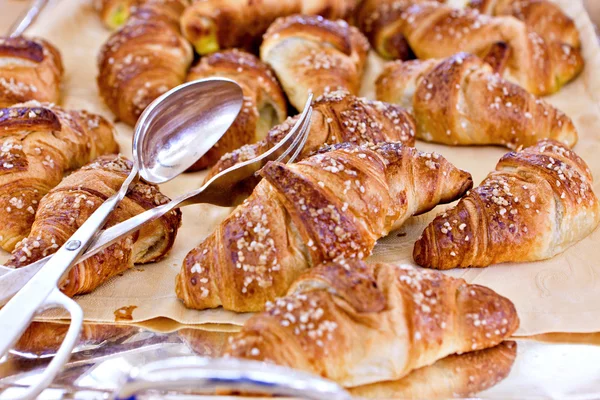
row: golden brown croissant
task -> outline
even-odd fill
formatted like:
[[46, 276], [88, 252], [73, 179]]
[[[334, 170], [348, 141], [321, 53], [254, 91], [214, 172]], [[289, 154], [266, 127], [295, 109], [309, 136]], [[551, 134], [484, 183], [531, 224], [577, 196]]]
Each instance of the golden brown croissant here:
[[454, 145], [490, 144], [503, 145], [512, 149], [522, 146], [530, 146], [545, 138], [551, 138], [573, 147], [577, 141], [577, 132], [570, 118], [562, 112], [518, 86], [503, 79], [493, 71], [492, 67], [475, 56], [464, 53], [459, 53], [446, 59], [440, 60], [431, 59], [427, 60], [399, 61], [388, 63], [376, 83], [377, 99], [397, 104], [412, 110], [417, 126], [417, 137], [423, 140]]
[[484, 267], [494, 263], [532, 261], [550, 258], [560, 253], [592, 232], [600, 221], [600, 206], [592, 188], [592, 176], [585, 162], [571, 150], [555, 141], [543, 140], [536, 145], [517, 152], [511, 152], [502, 157], [495, 169], [482, 183], [459, 202], [457, 206], [437, 217], [426, 229], [415, 245], [413, 255], [417, 264], [428, 268], [445, 269], [460, 267]]
[[415, 370], [400, 380], [374, 383], [353, 388], [349, 392], [354, 396], [360, 398], [385, 399], [441, 399], [474, 397], [474, 395], [495, 385], [508, 376], [516, 358], [517, 344], [512, 341], [506, 341], [494, 347], [457, 355], [451, 355], [440, 360], [432, 365]]
[[100, 116], [81, 111], [66, 111], [58, 107], [32, 102], [0, 109], [0, 213], [3, 222], [0, 226], [0, 244], [5, 251], [12, 251], [16, 243], [28, 235], [40, 200], [51, 189], [59, 184], [65, 174], [84, 165], [100, 155], [118, 152], [118, 146], [114, 138], [112, 125]]
[[229, 78], [235, 81], [241, 86], [244, 96], [244, 105], [236, 120], [226, 133], [213, 148], [194, 165], [190, 170], [199, 170], [215, 164], [223, 155], [249, 143], [254, 143], [265, 138], [269, 130], [275, 125], [284, 121], [287, 115], [287, 105], [284, 93], [274, 75], [269, 67], [252, 54], [234, 49], [216, 53], [201, 59], [200, 63], [193, 68], [188, 75], [188, 81], [212, 77], [222, 77]]
[[227, 348], [226, 355], [265, 361], [306, 371], [331, 379], [345, 387], [353, 387], [383, 381], [398, 380], [414, 370], [429, 365], [451, 354], [468, 352], [495, 346], [511, 336], [520, 323], [512, 302], [483, 286], [467, 284], [464, 280], [450, 277], [438, 272], [423, 270], [407, 265], [377, 264], [370, 266], [359, 260], [339, 260], [314, 268], [294, 282], [287, 296], [267, 305], [266, 311], [251, 317]]
[[166, 4], [165, 11], [171, 12], [174, 19], [179, 19], [183, 9], [190, 4], [187, 0], [95, 0], [95, 6], [103, 23], [111, 30], [116, 30], [126, 23], [132, 14], [136, 13], [137, 8], [145, 4]]
[[63, 73], [63, 66], [59, 51], [47, 41], [40, 39], [27, 39], [23, 37], [0, 37], [0, 107], [7, 107], [19, 103], [34, 100], [43, 102], [58, 103], [60, 99], [60, 86]]
[[580, 43], [579, 34], [577, 29], [573, 20], [566, 15], [559, 6], [551, 1], [545, 0], [471, 0], [468, 5], [483, 13], [496, 16], [505, 15], [513, 16], [521, 20], [533, 30], [546, 40], [564, 43], [574, 48], [580, 48]]
[[[412, 116], [404, 109], [395, 105], [360, 98], [343, 91], [336, 91], [323, 95], [314, 102], [308, 137], [304, 146], [298, 157], [299, 160], [306, 158], [326, 144], [334, 144], [346, 142], [361, 144], [385, 142], [400, 142], [409, 146], [414, 146], [415, 140], [415, 125]], [[207, 181], [217, 174], [237, 164], [253, 158], [269, 150], [283, 139], [291, 130], [298, 118], [296, 116], [273, 128], [265, 139], [255, 144], [246, 146], [224, 156], [210, 171], [205, 180]], [[242, 197], [252, 191], [257, 181], [236, 188], [231, 192]]]
[[[103, 202], [118, 190], [129, 173], [132, 166], [131, 162], [119, 156], [103, 156], [68, 176], [45, 196], [41, 201], [29, 236], [17, 244], [7, 265], [16, 268], [25, 266], [55, 252], [85, 221]], [[171, 248], [181, 221], [181, 213], [177, 208], [157, 220], [144, 225], [139, 231], [117, 242], [98, 254], [74, 266], [60, 284], [60, 289], [69, 296], [90, 292], [111, 277], [131, 268], [136, 264], [153, 262], [163, 257]], [[146, 210], [167, 202], [169, 199], [161, 193], [156, 186], [140, 181], [130, 190], [125, 198], [112, 213], [105, 226], [110, 226], [130, 218]]]
[[[15, 350], [24, 353], [32, 353], [38, 355], [52, 354], [56, 352], [62, 343], [69, 327], [68, 323], [37, 321], [33, 321], [15, 345]], [[99, 345], [105, 342], [113, 342], [121, 338], [131, 335], [140, 329], [136, 327], [123, 325], [83, 323], [82, 329], [80, 337], [77, 345]]]
[[133, 126], [142, 112], [151, 102], [162, 94], [185, 81], [187, 71], [192, 62], [193, 52], [189, 44], [179, 32], [178, 19], [183, 7], [182, 2], [153, 0], [140, 5], [121, 29], [114, 33], [102, 47], [98, 60], [99, 70], [97, 81], [101, 97], [118, 119]]
[[253, 50], [257, 48], [263, 35], [269, 26], [278, 18], [295, 14], [314, 15], [320, 15], [326, 18], [334, 19], [345, 18], [351, 14], [358, 0], [263, 0], [259, 1], [237, 0], [196, 0], [184, 12], [181, 19], [181, 28], [185, 36], [194, 46], [197, 52], [202, 55], [224, 49], [236, 47], [248, 50]]
[[311, 91], [316, 97], [330, 91], [345, 90], [353, 94], [358, 94], [369, 47], [367, 39], [354, 27], [341, 20], [333, 21], [317, 16], [305, 16], [296, 15], [276, 20], [269, 28], [260, 49], [261, 59], [266, 62], [273, 68], [291, 103], [298, 110], [302, 110]]
[[359, 146], [349, 143], [334, 146], [296, 164], [269, 163], [261, 170], [262, 180], [249, 198], [218, 226], [215, 232], [186, 256], [176, 282], [177, 296], [190, 308], [203, 309], [221, 306], [234, 311], [260, 311], [266, 302], [284, 294], [297, 276], [312, 266], [341, 256], [363, 258], [370, 254], [377, 239], [384, 236], [411, 216], [430, 210], [438, 204], [453, 201], [471, 187], [472, 181], [469, 174], [456, 168], [439, 155], [419, 152], [415, 148], [396, 143]]
[[386, 25], [384, 29], [384, 40], [393, 40], [397, 34], [405, 37], [411, 48], [419, 59], [444, 58], [463, 51], [484, 57], [497, 43], [505, 43], [511, 51], [503, 76], [510, 81], [518, 83], [528, 91], [537, 95], [546, 95], [557, 91], [565, 84], [577, 76], [583, 67], [583, 59], [579, 50], [573, 48], [567, 44], [543, 39], [540, 35], [529, 29], [526, 24], [512, 17], [506, 16], [491, 17], [469, 8], [461, 10], [433, 2], [422, 2], [408, 7], [397, 13], [398, 18], [385, 17]]

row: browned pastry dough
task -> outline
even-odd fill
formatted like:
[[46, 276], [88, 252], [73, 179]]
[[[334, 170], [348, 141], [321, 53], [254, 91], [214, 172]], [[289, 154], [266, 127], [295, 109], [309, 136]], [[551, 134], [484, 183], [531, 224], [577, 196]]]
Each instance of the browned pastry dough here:
[[514, 363], [517, 353], [517, 343], [512, 341], [506, 341], [494, 347], [457, 355], [451, 355], [440, 360], [432, 365], [415, 370], [400, 380], [375, 383], [353, 388], [349, 391], [353, 396], [361, 398], [384, 399], [443, 399], [472, 397], [477, 393], [492, 387], [507, 377]]
[[[20, 352], [39, 355], [52, 354], [56, 352], [62, 343], [69, 327], [68, 323], [33, 321], [15, 345], [14, 349]], [[132, 334], [140, 329], [133, 326], [83, 323], [82, 329], [80, 337], [77, 345], [99, 345], [105, 342], [111, 342]]]
[[533, 30], [546, 40], [564, 43], [574, 48], [580, 48], [580, 42], [579, 34], [574, 21], [565, 14], [557, 4], [547, 0], [471, 0], [469, 6], [478, 10], [483, 13], [496, 16], [505, 15], [513, 16], [521, 20]]
[[190, 170], [199, 170], [215, 164], [223, 155], [249, 143], [254, 143], [265, 138], [269, 130], [275, 125], [284, 121], [287, 115], [287, 105], [284, 93], [274, 75], [269, 67], [252, 54], [234, 49], [226, 51], [215, 53], [201, 59], [200, 63], [193, 68], [188, 75], [188, 81], [212, 77], [225, 77], [233, 80], [241, 86], [244, 97], [244, 105], [237, 118], [229, 129], [214, 147], [193, 166]]
[[0, 213], [2, 220], [0, 227], [0, 244], [5, 251], [12, 251], [16, 243], [28, 235], [40, 200], [51, 189], [59, 184], [65, 174], [84, 165], [100, 155], [118, 152], [118, 146], [114, 138], [112, 125], [100, 116], [81, 111], [66, 111], [58, 107], [32, 102], [0, 109]]
[[600, 205], [592, 189], [592, 175], [584, 161], [572, 151], [555, 141], [545, 140], [534, 146], [504, 155], [493, 172], [454, 207], [436, 218], [426, 229], [415, 245], [413, 255], [417, 264], [428, 268], [445, 269], [460, 267], [485, 267], [494, 263], [533, 261], [551, 258], [587, 236], [596, 228], [600, 220]]
[[154, 3], [166, 5], [166, 10], [170, 10], [173, 14], [174, 19], [178, 19], [181, 14], [183, 8], [189, 5], [189, 0], [95, 0], [95, 6], [103, 23], [110, 29], [115, 30], [125, 24], [131, 15], [136, 12], [137, 8], [147, 3], [151, 4]]
[[203, 309], [221, 306], [233, 311], [260, 311], [266, 302], [284, 294], [297, 276], [312, 266], [341, 256], [363, 258], [370, 254], [377, 239], [384, 236], [411, 216], [428, 211], [438, 204], [453, 201], [471, 187], [472, 181], [469, 174], [456, 168], [439, 155], [419, 152], [415, 148], [396, 143], [359, 146], [349, 143], [334, 146], [296, 164], [269, 163], [261, 170], [262, 180], [249, 198], [218, 226], [215, 232], [186, 256], [176, 282], [177, 296], [190, 308]]
[[196, 0], [185, 11], [181, 19], [181, 25], [182, 31], [188, 40], [192, 43], [199, 54], [207, 54], [223, 49], [237, 47], [252, 50], [258, 47], [262, 36], [269, 26], [278, 18], [295, 14], [318, 15], [332, 19], [344, 18], [350, 15], [359, 0], [261, 0], [257, 1], [239, 0]]
[[514, 306], [510, 301], [486, 287], [467, 284], [463, 279], [456, 279], [435, 271], [429, 271], [406, 265], [377, 264], [370, 266], [359, 260], [339, 260], [314, 268], [296, 280], [287, 295], [268, 305], [265, 311], [250, 318], [228, 347], [226, 354], [236, 357], [265, 361], [306, 371], [331, 379], [345, 387], [353, 387], [383, 381], [398, 380], [414, 370], [429, 365], [451, 354], [468, 352], [495, 346], [511, 336], [520, 324]]
[[530, 146], [545, 138], [551, 138], [573, 147], [577, 141], [577, 132], [570, 118], [562, 112], [518, 86], [503, 79], [493, 71], [492, 67], [475, 56], [464, 53], [459, 53], [446, 59], [440, 60], [431, 59], [427, 60], [399, 61], [388, 63], [376, 83], [377, 99], [397, 104], [412, 110], [417, 126], [417, 137], [423, 140], [452, 145], [493, 144], [506, 146], [512, 149], [522, 146]]
[[101, 49], [98, 61], [99, 71], [97, 81], [101, 97], [118, 119], [133, 126], [142, 112], [152, 101], [162, 94], [185, 81], [187, 71], [191, 64], [193, 56], [191, 47], [179, 32], [178, 19], [184, 7], [182, 2], [175, 1], [147, 0], [138, 7], [123, 27], [112, 35]]
[[385, 36], [392, 40], [397, 34], [405, 37], [411, 48], [419, 59], [445, 58], [462, 50], [483, 57], [498, 43], [502, 42], [508, 45], [511, 53], [503, 75], [506, 79], [519, 84], [532, 94], [545, 95], [556, 92], [565, 84], [577, 76], [583, 67], [583, 59], [579, 50], [561, 42], [545, 40], [521, 21], [509, 16], [490, 17], [470, 8], [460, 10], [434, 2], [422, 2], [405, 8], [396, 19], [391, 19], [385, 29]]
[[276, 20], [269, 28], [260, 49], [261, 59], [271, 65], [280, 81], [292, 105], [298, 110], [302, 110], [311, 91], [316, 97], [330, 91], [345, 90], [353, 94], [358, 94], [369, 47], [367, 39], [354, 27], [342, 20], [334, 21], [325, 19], [319, 16], [307, 16], [295, 15]]
[[[17, 244], [7, 266], [19, 268], [25, 266], [55, 252], [85, 221], [101, 204], [119, 189], [131, 170], [132, 163], [119, 156], [103, 156], [68, 176], [42, 199], [29, 236]], [[90, 292], [113, 276], [123, 272], [136, 264], [154, 262], [163, 257], [171, 248], [181, 221], [181, 213], [177, 208], [157, 220], [144, 225], [140, 230], [117, 242], [96, 255], [74, 266], [58, 286], [68, 296]], [[144, 211], [170, 201], [159, 191], [157, 186], [139, 181], [128, 193], [108, 219], [106, 226], [110, 226], [130, 218]]]
[[60, 102], [60, 86], [63, 73], [63, 67], [60, 52], [52, 45], [43, 39], [27, 39], [23, 37], [0, 37], [0, 107], [7, 107], [19, 103], [34, 100], [45, 102], [56, 103]]
[[[402, 108], [395, 105], [360, 98], [343, 91], [336, 91], [323, 95], [313, 103], [313, 111], [307, 140], [297, 159], [303, 159], [314, 153], [324, 145], [348, 142], [359, 144], [386, 142], [399, 142], [412, 147], [415, 142], [415, 126], [414, 121], [410, 114]], [[217, 174], [237, 164], [253, 158], [269, 150], [283, 139], [291, 130], [298, 118], [296, 116], [273, 128], [265, 139], [255, 144], [246, 146], [224, 156], [210, 171], [205, 180], [207, 181]], [[235, 188], [232, 192], [242, 197], [250, 193], [258, 181], [254, 181]]]

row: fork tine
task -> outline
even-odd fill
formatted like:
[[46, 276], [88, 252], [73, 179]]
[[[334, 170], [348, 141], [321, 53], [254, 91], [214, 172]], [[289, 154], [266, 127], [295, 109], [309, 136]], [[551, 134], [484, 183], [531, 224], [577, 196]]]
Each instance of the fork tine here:
[[[295, 161], [303, 149], [305, 145], [309, 135], [310, 131], [310, 123], [308, 122], [303, 126], [302, 131], [299, 136], [301, 139], [294, 152], [287, 162], [287, 164], [289, 164]], [[312, 114], [312, 109], [311, 109], [308, 114], [308, 121], [310, 121], [310, 117]]]
[[313, 108], [309, 107], [308, 112], [303, 116], [304, 118], [300, 119], [295, 126], [296, 131], [293, 142], [273, 161], [277, 162], [283, 162], [298, 146], [302, 142], [305, 135], [310, 125], [310, 116], [312, 113], [312, 109]]

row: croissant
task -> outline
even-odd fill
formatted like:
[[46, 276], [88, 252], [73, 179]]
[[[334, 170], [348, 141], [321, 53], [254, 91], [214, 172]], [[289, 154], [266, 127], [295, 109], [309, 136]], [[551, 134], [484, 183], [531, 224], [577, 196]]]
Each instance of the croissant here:
[[184, 82], [193, 57], [193, 52], [189, 44], [180, 34], [177, 20], [183, 9], [183, 3], [178, 1], [147, 0], [137, 8], [123, 27], [111, 35], [100, 51], [98, 62], [99, 70], [97, 81], [101, 97], [118, 119], [133, 126], [142, 112], [152, 101], [167, 91]]
[[450, 202], [461, 196], [472, 184], [471, 176], [466, 172], [459, 170], [438, 154], [424, 153], [400, 143], [385, 143], [361, 146], [347, 143], [334, 146], [296, 164], [288, 165], [270, 162], [261, 170], [262, 180], [249, 198], [218, 226], [215, 232], [186, 256], [176, 282], [176, 294], [188, 308], [203, 309], [221, 306], [234, 311], [261, 311], [266, 301], [284, 294], [296, 277], [311, 266], [340, 256], [362, 258], [370, 254], [378, 238], [384, 236], [411, 216], [428, 211], [440, 203]]
[[269, 28], [260, 49], [261, 59], [273, 68], [291, 103], [298, 110], [302, 110], [310, 92], [317, 97], [330, 91], [343, 90], [358, 95], [369, 46], [367, 39], [354, 27], [341, 20], [333, 21], [317, 16], [305, 16], [295, 15], [276, 20]]
[[485, 267], [494, 263], [533, 261], [551, 258], [585, 237], [593, 231], [600, 221], [600, 206], [592, 188], [592, 176], [585, 162], [565, 146], [552, 140], [544, 140], [533, 146], [503, 156], [492, 173], [453, 208], [436, 218], [424, 231], [414, 248], [413, 255], [417, 264], [428, 268], [447, 269], [458, 267]]
[[570, 118], [562, 112], [518, 86], [503, 79], [493, 71], [492, 67], [475, 56], [463, 53], [459, 53], [446, 59], [438, 59], [389, 62], [376, 82], [377, 99], [398, 104], [412, 110], [417, 126], [417, 137], [423, 140], [454, 145], [493, 144], [506, 146], [512, 149], [537, 143], [539, 139], [550, 138], [561, 142], [572, 148], [577, 141], [577, 132]]
[[[33, 321], [26, 330], [15, 345], [15, 350], [24, 353], [28, 353], [38, 355], [47, 355], [54, 354], [59, 348], [62, 343], [70, 325], [68, 323], [37, 321]], [[114, 342], [118, 340], [132, 335], [140, 329], [133, 326], [104, 324], [84, 323], [82, 329], [80, 337], [77, 345], [100, 345], [105, 342]]]
[[95, 0], [95, 6], [103, 23], [111, 30], [116, 30], [126, 23], [132, 14], [136, 13], [137, 9], [145, 4], [166, 4], [162, 11], [165, 12], [170, 12], [172, 20], [178, 20], [184, 8], [189, 5], [188, 0]]
[[181, 29], [185, 36], [194, 46], [197, 52], [202, 55], [229, 48], [237, 47], [252, 51], [257, 48], [263, 35], [269, 26], [278, 18], [295, 14], [318, 15], [332, 19], [344, 18], [350, 15], [359, 0], [262, 0], [258, 2], [243, 0], [196, 0], [186, 9], [181, 18]]
[[[128, 175], [132, 167], [131, 162], [119, 156], [103, 156], [68, 176], [41, 200], [29, 236], [17, 244], [7, 265], [16, 268], [25, 266], [55, 252], [85, 221], [104, 201], [118, 190]], [[144, 225], [139, 231], [121, 240], [94, 256], [74, 266], [58, 285], [65, 294], [71, 296], [90, 292], [113, 276], [123, 272], [136, 264], [153, 262], [163, 257], [171, 248], [181, 221], [181, 212], [177, 209], [156, 220]], [[128, 193], [126, 197], [108, 219], [106, 227], [130, 218], [144, 211], [169, 201], [156, 186], [140, 181]]]
[[40, 200], [49, 190], [58, 185], [65, 174], [84, 165], [99, 155], [118, 152], [118, 146], [114, 138], [112, 125], [100, 116], [81, 111], [66, 111], [58, 107], [32, 102], [0, 109], [0, 214], [3, 222], [0, 226], [0, 244], [5, 251], [12, 251], [16, 243], [28, 235]]
[[390, 399], [442, 399], [474, 397], [476, 393], [488, 389], [507, 377], [515, 361], [517, 347], [516, 342], [506, 341], [494, 347], [471, 352], [460, 355], [451, 355], [440, 360], [434, 364], [414, 371], [400, 380], [374, 383], [349, 389], [350, 393], [357, 398]]
[[[360, 98], [343, 91], [335, 91], [321, 96], [314, 101], [308, 136], [304, 146], [298, 157], [301, 160], [312, 154], [326, 144], [335, 144], [345, 142], [361, 144], [384, 142], [401, 142], [408, 146], [414, 146], [415, 140], [415, 125], [412, 116], [405, 110], [395, 105]], [[245, 146], [222, 157], [210, 171], [205, 180], [206, 182], [219, 173], [237, 164], [254, 158], [272, 148], [288, 134], [297, 120], [296, 116], [273, 128], [264, 140], [252, 145]], [[235, 188], [231, 192], [243, 197], [251, 192], [258, 181], [254, 181]]]
[[505, 15], [513, 16], [524, 22], [532, 30], [537, 33], [546, 40], [564, 43], [574, 48], [579, 48], [581, 44], [578, 31], [573, 20], [567, 16], [557, 4], [547, 0], [471, 0], [469, 6], [483, 13], [496, 16]]
[[214, 76], [229, 78], [235, 81], [241, 86], [244, 96], [244, 106], [234, 123], [214, 147], [193, 166], [190, 170], [199, 170], [215, 164], [222, 156], [244, 145], [256, 142], [265, 138], [269, 130], [275, 125], [284, 121], [287, 115], [287, 105], [284, 93], [269, 67], [252, 54], [234, 49], [213, 54], [202, 58], [200, 63], [191, 70], [186, 80], [190, 81]]
[[414, 370], [429, 365], [449, 355], [485, 349], [499, 344], [517, 329], [519, 322], [515, 308], [511, 301], [483, 286], [467, 284], [463, 279], [456, 279], [435, 271], [421, 270], [408, 265], [377, 264], [370, 266], [359, 260], [339, 260], [314, 268], [294, 282], [287, 296], [267, 305], [267, 310], [250, 318], [226, 349], [226, 354], [235, 357], [265, 361], [306, 371], [332, 380], [347, 388], [384, 381], [398, 380]]
[[[388, 16], [383, 20], [386, 28], [382, 28], [384, 37], [379, 41], [394, 40], [399, 35], [405, 38], [412, 50], [419, 59], [442, 58], [450, 56], [460, 51], [464, 51], [483, 57], [499, 42], [504, 42], [511, 51], [503, 76], [507, 79], [520, 85], [528, 91], [537, 95], [546, 95], [556, 92], [565, 84], [576, 77], [583, 68], [583, 59], [579, 50], [561, 42], [545, 40], [516, 18], [505, 16], [491, 17], [469, 8], [461, 10], [433, 2], [422, 2], [402, 9], [397, 19]], [[388, 48], [391, 44], [382, 46]]]
[[59, 51], [47, 41], [40, 39], [27, 39], [23, 37], [0, 37], [0, 107], [8, 107], [15, 104], [32, 100], [44, 102], [58, 103], [60, 99], [60, 85], [63, 73], [63, 66]]

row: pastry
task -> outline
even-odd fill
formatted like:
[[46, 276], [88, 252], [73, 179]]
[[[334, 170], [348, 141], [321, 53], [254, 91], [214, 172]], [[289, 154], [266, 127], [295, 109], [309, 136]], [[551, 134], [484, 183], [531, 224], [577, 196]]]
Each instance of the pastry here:
[[517, 346], [516, 342], [506, 341], [494, 347], [466, 353], [459, 355], [450, 355], [429, 366], [418, 369], [401, 379], [394, 381], [380, 382], [353, 388], [349, 392], [356, 397], [366, 399], [429, 399], [472, 398], [477, 393], [492, 387], [507, 377], [510, 372], [516, 358]]
[[260, 172], [263, 178], [249, 198], [232, 212], [203, 243], [191, 250], [186, 257], [176, 281], [176, 294], [188, 308], [203, 309], [222, 306], [226, 309], [241, 312], [262, 310], [266, 301], [283, 295], [299, 274], [314, 265], [343, 256], [362, 259], [370, 254], [377, 240], [399, 226], [410, 217], [430, 210], [438, 204], [454, 201], [472, 186], [471, 176], [455, 167], [437, 154], [419, 152], [415, 148], [396, 143], [360, 146], [348, 143], [325, 148], [319, 153], [296, 164], [269, 163]]
[[354, 27], [342, 20], [334, 21], [318, 16], [307, 16], [295, 15], [276, 20], [269, 28], [260, 49], [261, 59], [273, 68], [291, 103], [298, 110], [302, 110], [310, 93], [317, 97], [330, 91], [344, 90], [356, 95], [359, 91], [369, 46], [367, 39]]
[[517, 83], [530, 92], [537, 95], [547, 95], [558, 91], [562, 86], [576, 77], [582, 71], [584, 62], [580, 51], [565, 43], [545, 39], [531, 29], [523, 22], [515, 18], [507, 16], [493, 17], [481, 14], [472, 8], [458, 9], [434, 2], [418, 2], [395, 13], [395, 19], [390, 15], [382, 13], [377, 15], [384, 15], [382, 32], [378, 42], [392, 41], [391, 45], [382, 44], [378, 47], [394, 47], [393, 43], [399, 35], [405, 38], [411, 49], [419, 59], [444, 58], [461, 51], [468, 52], [484, 58], [497, 43], [505, 43], [510, 50], [509, 59], [503, 73], [505, 79]]
[[136, 13], [137, 8], [147, 3], [149, 4], [156, 3], [160, 4], [162, 3], [166, 5], [164, 10], [171, 13], [173, 19], [179, 19], [183, 8], [189, 5], [188, 0], [96, 0], [95, 5], [102, 21], [109, 29], [116, 30], [126, 23], [132, 14]]
[[199, 54], [203, 55], [224, 49], [236, 47], [248, 50], [255, 50], [268, 27], [278, 18], [294, 14], [319, 15], [333, 19], [343, 18], [350, 15], [358, 0], [263, 0], [259, 1], [237, 0], [195, 0], [191, 6], [187, 7], [181, 19], [181, 28], [186, 38], [192, 43]]
[[265, 361], [306, 371], [332, 380], [345, 387], [354, 387], [378, 382], [399, 380], [416, 369], [430, 365], [447, 356], [485, 349], [495, 346], [511, 336], [520, 324], [513, 303], [486, 287], [468, 284], [463, 280], [450, 277], [436, 271], [429, 271], [406, 265], [377, 264], [368, 266], [361, 260], [339, 260], [314, 268], [294, 282], [287, 296], [268, 305], [265, 311], [250, 318], [226, 349], [226, 354], [234, 357]]
[[[17, 244], [8, 263], [9, 267], [20, 268], [55, 252], [85, 221], [106, 199], [115, 194], [129, 174], [133, 164], [120, 156], [103, 156], [73, 173], [41, 199], [29, 236]], [[181, 212], [177, 208], [159, 219], [143, 225], [140, 230], [122, 239], [101, 252], [74, 266], [59, 283], [59, 288], [69, 296], [90, 292], [110, 278], [127, 270], [137, 264], [154, 262], [164, 257], [171, 248], [181, 222]], [[168, 198], [159, 191], [157, 186], [140, 181], [135, 184], [108, 219], [106, 226], [110, 226], [128, 219], [146, 210], [168, 202]]]
[[[412, 116], [403, 108], [390, 104], [360, 98], [343, 91], [335, 91], [322, 96], [313, 103], [313, 109], [307, 141], [299, 155], [298, 160], [304, 159], [325, 145], [346, 142], [361, 144], [384, 142], [401, 142], [409, 146], [413, 146], [415, 142], [415, 125]], [[272, 148], [286, 136], [297, 121], [298, 115], [273, 128], [264, 140], [252, 145], [245, 146], [222, 157], [219, 161], [210, 171], [206, 178], [205, 182], [217, 174], [237, 164], [254, 158]], [[251, 193], [254, 187], [258, 182], [258, 178], [251, 182], [246, 181], [231, 192], [243, 198]]]
[[426, 228], [415, 244], [413, 255], [417, 264], [428, 268], [445, 269], [460, 267], [485, 267], [495, 263], [533, 261], [551, 258], [587, 236], [595, 229], [600, 221], [600, 206], [592, 188], [592, 175], [584, 161], [565, 146], [555, 141], [543, 140], [534, 146], [506, 154], [479, 187], [474, 189], [453, 208], [435, 218]]
[[40, 200], [47, 192], [60, 183], [65, 174], [84, 165], [100, 155], [118, 152], [118, 146], [113, 135], [114, 131], [112, 125], [100, 116], [82, 111], [67, 111], [57, 107], [32, 101], [12, 107], [0, 109], [0, 212], [3, 222], [0, 226], [0, 246], [7, 251], [12, 251], [16, 243], [28, 235]]
[[397, 104], [412, 110], [417, 126], [417, 137], [423, 140], [452, 145], [502, 145], [514, 149], [520, 146], [530, 146], [545, 138], [550, 138], [561, 142], [572, 148], [577, 141], [577, 132], [570, 118], [562, 112], [518, 86], [503, 79], [486, 63], [475, 56], [463, 52], [442, 60], [431, 59], [427, 60], [399, 61], [388, 63], [376, 83], [377, 99]]
[[44, 102], [56, 103], [60, 102], [60, 88], [63, 71], [62, 61], [59, 51], [47, 41], [40, 39], [30, 39], [19, 37], [0, 37], [0, 107], [8, 107], [15, 104], [32, 100]]
[[183, 3], [175, 1], [150, 0], [139, 6], [121, 29], [112, 34], [101, 50], [98, 61], [99, 71], [97, 82], [101, 96], [106, 104], [119, 120], [133, 126], [143, 111], [151, 102], [162, 94], [185, 81], [187, 72], [192, 62], [193, 54], [191, 47], [179, 32], [178, 18], [183, 9]]
[[252, 54], [234, 49], [222, 52], [215, 53], [202, 58], [199, 64], [192, 68], [188, 75], [187, 81], [213, 77], [222, 77], [232, 79], [241, 86], [244, 97], [244, 103], [243, 107], [234, 123], [216, 145], [193, 166], [190, 170], [199, 170], [215, 164], [223, 155], [247, 144], [254, 143], [265, 138], [268, 132], [273, 126], [283, 122], [287, 115], [287, 105], [284, 93], [269, 67]]

